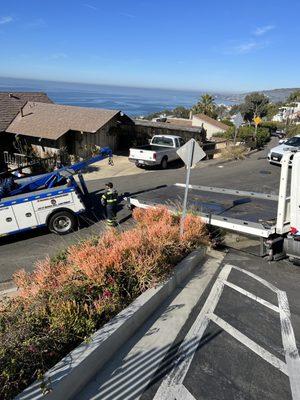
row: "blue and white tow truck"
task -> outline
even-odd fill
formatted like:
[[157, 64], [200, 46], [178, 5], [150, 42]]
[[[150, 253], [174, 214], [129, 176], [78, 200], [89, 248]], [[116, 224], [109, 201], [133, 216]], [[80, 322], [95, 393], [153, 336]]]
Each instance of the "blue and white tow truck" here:
[[[35, 176], [16, 179], [12, 178], [6, 178], [0, 185], [0, 236], [4, 236], [14, 234], [23, 231], [45, 226], [52, 232], [62, 235], [66, 234], [76, 229], [78, 224], [78, 220], [77, 216], [86, 210], [84, 202], [85, 197], [88, 191], [81, 172], [89, 165], [107, 158], [111, 161], [112, 151], [108, 148], [103, 148], [98, 155], [86, 160], [76, 163], [71, 166], [61, 168], [53, 172]], [[80, 186], [79, 186], [73, 176], [78, 175]]]

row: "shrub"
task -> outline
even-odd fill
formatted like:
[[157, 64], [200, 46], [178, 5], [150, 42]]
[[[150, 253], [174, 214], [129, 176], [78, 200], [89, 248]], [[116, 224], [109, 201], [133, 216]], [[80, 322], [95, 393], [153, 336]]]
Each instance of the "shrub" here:
[[247, 148], [244, 146], [241, 145], [237, 146], [229, 146], [221, 150], [221, 157], [228, 160], [237, 160], [244, 159], [247, 151]]
[[40, 379], [45, 392], [49, 387], [49, 383], [43, 380], [43, 373], [81, 342], [86, 339], [142, 292], [166, 278], [174, 266], [187, 254], [200, 244], [207, 242], [206, 227], [196, 215], [186, 215], [184, 236], [179, 239], [179, 218], [163, 208], [144, 210], [137, 209], [132, 213], [137, 224], [131, 229], [121, 233], [113, 229], [108, 230], [103, 236], [91, 238], [69, 248], [54, 258], [48, 258], [38, 262], [33, 273], [29, 274], [23, 270], [16, 273], [14, 279], [19, 288], [19, 297], [0, 302], [0, 399], [10, 399], [36, 379]]
[[[246, 147], [254, 148], [255, 146], [254, 139], [253, 141], [255, 130], [254, 126], [243, 126], [239, 128], [237, 136], [237, 141], [242, 142], [244, 142]], [[260, 148], [264, 146], [270, 139], [270, 134], [269, 129], [258, 127], [257, 132], [257, 140], [256, 147]], [[224, 133], [220, 136], [228, 140], [234, 140], [235, 128], [231, 127]]]

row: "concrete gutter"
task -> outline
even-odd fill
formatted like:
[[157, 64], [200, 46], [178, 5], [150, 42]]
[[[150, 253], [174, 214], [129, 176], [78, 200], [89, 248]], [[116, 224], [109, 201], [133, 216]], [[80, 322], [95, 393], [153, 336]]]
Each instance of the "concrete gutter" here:
[[[206, 248], [202, 247], [193, 252], [183, 260], [175, 267], [171, 277], [163, 283], [156, 287], [148, 290], [142, 294], [130, 305], [100, 329], [94, 333], [89, 341], [78, 346], [45, 374], [43, 382], [37, 381], [27, 388], [21, 394], [16, 397], [17, 400], [34, 400], [46, 398], [48, 400], [66, 400], [74, 398], [81, 390], [128, 339], [130, 339], [133, 335], [151, 315], [193, 271], [203, 260], [206, 254]], [[43, 383], [49, 390], [48, 394], [43, 394], [41, 387]]]

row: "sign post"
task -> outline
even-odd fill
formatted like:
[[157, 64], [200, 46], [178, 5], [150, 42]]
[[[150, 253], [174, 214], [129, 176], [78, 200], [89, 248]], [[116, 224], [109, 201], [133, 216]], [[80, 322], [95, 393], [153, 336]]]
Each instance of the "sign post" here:
[[185, 189], [182, 214], [180, 224], [180, 237], [182, 237], [184, 229], [184, 223], [186, 215], [187, 207], [188, 194], [191, 168], [206, 156], [206, 154], [196, 141], [192, 139], [183, 146], [177, 150], [177, 153], [184, 162], [187, 168]]
[[255, 146], [257, 143], [257, 132], [258, 126], [262, 121], [262, 120], [259, 116], [255, 116], [253, 120], [255, 124]]
[[243, 118], [240, 112], [234, 117], [233, 121], [234, 127], [235, 125], [234, 142], [234, 146], [236, 143], [236, 142], [238, 131], [240, 127], [243, 123]]

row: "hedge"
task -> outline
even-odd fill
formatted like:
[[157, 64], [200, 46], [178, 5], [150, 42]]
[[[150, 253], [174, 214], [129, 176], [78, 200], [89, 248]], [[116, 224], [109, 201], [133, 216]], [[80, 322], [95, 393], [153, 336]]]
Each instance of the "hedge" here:
[[132, 229], [123, 232], [113, 229], [108, 230], [104, 235], [86, 240], [70, 247], [56, 257], [38, 262], [33, 273], [29, 274], [22, 270], [15, 274], [14, 279], [19, 288], [19, 295], [12, 299], [8, 299], [0, 301], [0, 399], [11, 399], [38, 378], [45, 392], [49, 389], [43, 379], [43, 374], [69, 352], [129, 304], [141, 293], [167, 277], [177, 263], [202, 243], [207, 243], [207, 232], [204, 224], [196, 215], [186, 215], [184, 236], [179, 238], [179, 217], [172, 215], [164, 208], [144, 210], [135, 210], [133, 214], [136, 224]]

